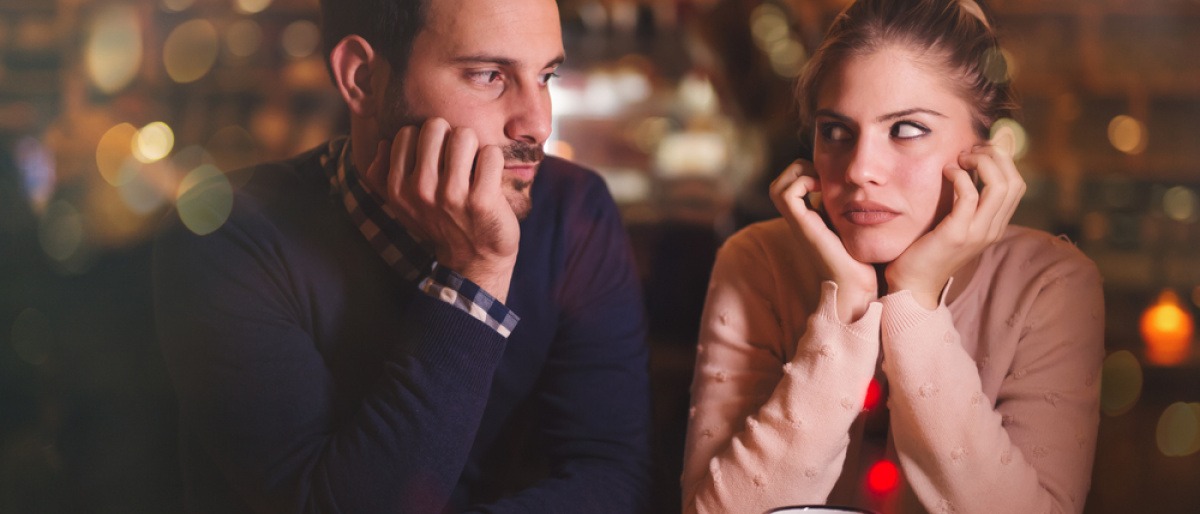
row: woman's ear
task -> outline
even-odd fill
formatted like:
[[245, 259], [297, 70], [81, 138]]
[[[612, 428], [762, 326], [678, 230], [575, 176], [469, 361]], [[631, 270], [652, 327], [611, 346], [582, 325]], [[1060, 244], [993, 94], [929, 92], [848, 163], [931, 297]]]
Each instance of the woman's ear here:
[[377, 54], [368, 42], [358, 35], [351, 35], [342, 39], [330, 52], [330, 64], [334, 80], [335, 86], [349, 109], [352, 115], [362, 117], [374, 117], [379, 101], [377, 95], [382, 94], [381, 88], [374, 86], [382, 83], [376, 75], [386, 72], [390, 69], [379, 54]]
[[1005, 125], [1001, 125], [995, 128], [989, 142], [993, 145], [1005, 151], [1010, 156], [1015, 155], [1017, 141], [1016, 134], [1011, 126]]

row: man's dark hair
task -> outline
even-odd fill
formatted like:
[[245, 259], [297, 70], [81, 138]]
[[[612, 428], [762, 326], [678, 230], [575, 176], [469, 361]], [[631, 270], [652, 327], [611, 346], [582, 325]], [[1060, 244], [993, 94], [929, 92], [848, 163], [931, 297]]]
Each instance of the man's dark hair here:
[[350, 35], [358, 35], [368, 42], [375, 51], [383, 56], [393, 68], [401, 73], [406, 70], [414, 39], [424, 26], [428, 0], [320, 0], [322, 49], [327, 68], [331, 51], [341, 40]]

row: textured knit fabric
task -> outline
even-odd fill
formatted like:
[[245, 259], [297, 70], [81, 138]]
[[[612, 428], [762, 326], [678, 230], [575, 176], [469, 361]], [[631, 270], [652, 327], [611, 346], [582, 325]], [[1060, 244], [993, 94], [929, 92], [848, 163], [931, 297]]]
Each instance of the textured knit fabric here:
[[[627, 240], [613, 202], [597, 175], [560, 160], [546, 159], [532, 188], [533, 207], [521, 226], [520, 246], [507, 305], [522, 318], [508, 339], [456, 307], [424, 294], [389, 267], [353, 224], [339, 198], [332, 196], [319, 149], [286, 162], [262, 165], [230, 177], [238, 187], [230, 217], [217, 231], [202, 237], [189, 232], [173, 214], [156, 242], [154, 269], [158, 326], [164, 355], [180, 401], [180, 439], [187, 511], [209, 513], [265, 512], [428, 513], [451, 511], [524, 512], [637, 512], [647, 503], [649, 414], [646, 352], [640, 292]], [[190, 205], [206, 205], [204, 188]]]
[[904, 290], [872, 303], [864, 316], [847, 326], [836, 318], [836, 284], [818, 281], [810, 264], [799, 260], [798, 243], [783, 220], [773, 220], [748, 227], [723, 245], [714, 268], [702, 324], [682, 484], [686, 512], [758, 513], [783, 505], [825, 503], [844, 470], [861, 466], [845, 460], [861, 443], [861, 435], [849, 429], [863, 409], [865, 395], [881, 352], [889, 386], [890, 433], [905, 485], [927, 511], [963, 513], [1037, 513], [1082, 511], [1089, 484], [1099, 417], [1099, 378], [1103, 353], [1103, 303], [1101, 281], [1095, 266], [1068, 242], [1027, 228], [1009, 227], [1002, 240], [983, 251], [975, 274], [948, 289], [953, 292], [934, 311], [925, 310]]

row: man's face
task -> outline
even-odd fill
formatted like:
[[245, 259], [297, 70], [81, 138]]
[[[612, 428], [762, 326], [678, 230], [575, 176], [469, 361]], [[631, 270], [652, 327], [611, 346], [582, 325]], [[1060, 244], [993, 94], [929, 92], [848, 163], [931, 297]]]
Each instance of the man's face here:
[[399, 128], [436, 116], [446, 119], [452, 127], [472, 128], [481, 145], [496, 145], [504, 150], [506, 162], [503, 177], [504, 195], [519, 218], [525, 218], [530, 208], [529, 189], [543, 156], [542, 145], [549, 136], [551, 127], [551, 104], [547, 84], [564, 55], [558, 11], [554, 0], [438, 0], [429, 2], [425, 27], [415, 37], [408, 66], [402, 77], [393, 74], [388, 91], [388, 111], [382, 121], [383, 137], [393, 137]]

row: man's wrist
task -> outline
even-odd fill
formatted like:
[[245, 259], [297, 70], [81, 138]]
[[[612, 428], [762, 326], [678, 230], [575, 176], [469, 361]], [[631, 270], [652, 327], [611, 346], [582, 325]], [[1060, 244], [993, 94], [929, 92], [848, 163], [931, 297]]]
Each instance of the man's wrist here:
[[508, 282], [511, 278], [511, 272], [501, 278], [505, 281], [490, 287], [499, 288], [505, 293], [505, 297], [497, 297], [483, 285], [455, 271], [434, 262], [432, 274], [420, 282], [418, 286], [425, 293], [449, 304], [490, 326], [506, 338], [515, 327], [520, 318], [504, 304], [508, 287]]

